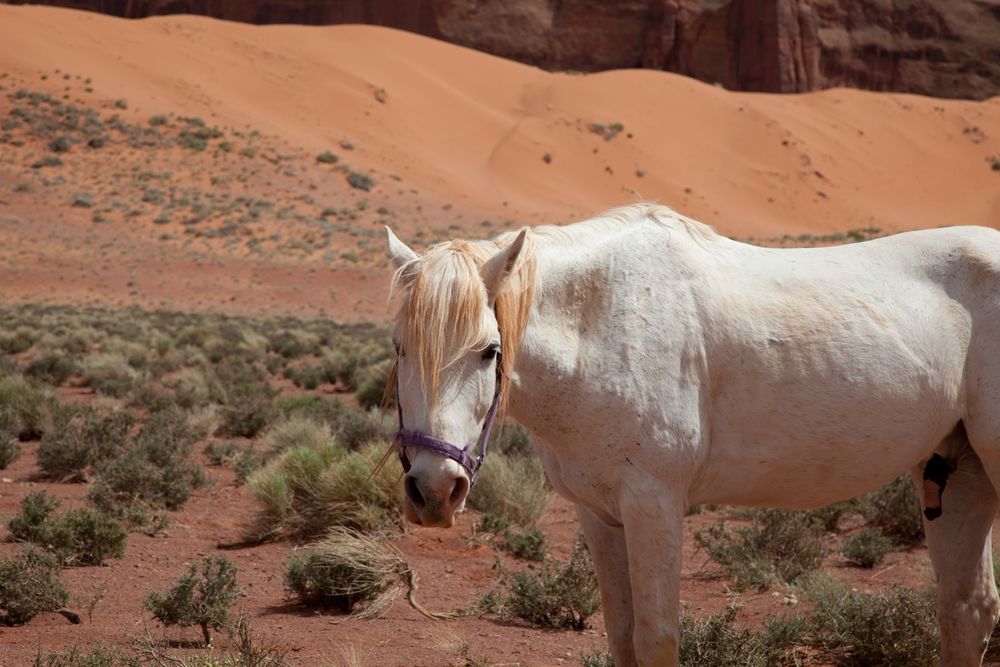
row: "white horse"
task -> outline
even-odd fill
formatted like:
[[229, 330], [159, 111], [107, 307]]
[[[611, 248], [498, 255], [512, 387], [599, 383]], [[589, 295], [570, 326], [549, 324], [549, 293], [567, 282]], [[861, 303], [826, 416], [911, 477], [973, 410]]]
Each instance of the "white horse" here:
[[963, 227], [911, 232], [847, 246], [809, 249], [767, 249], [733, 241], [664, 207], [636, 204], [572, 226], [525, 229], [482, 242], [452, 241], [432, 246], [421, 257], [387, 232], [401, 304], [396, 324], [399, 390], [407, 515], [415, 523], [448, 527], [464, 505], [473, 466], [458, 463], [445, 448], [419, 442], [474, 444], [491, 413], [491, 397], [509, 402], [509, 413], [532, 433], [548, 477], [558, 492], [575, 503], [599, 578], [607, 633], [616, 665], [675, 665], [678, 657], [682, 519], [689, 505], [707, 503], [804, 508], [821, 506], [875, 489], [907, 470], [919, 477], [935, 451], [954, 469], [943, 496], [943, 515], [924, 524], [938, 585], [943, 665], [979, 665], [1000, 607], [993, 579], [990, 537], [1000, 481], [1000, 232], [985, 228]]

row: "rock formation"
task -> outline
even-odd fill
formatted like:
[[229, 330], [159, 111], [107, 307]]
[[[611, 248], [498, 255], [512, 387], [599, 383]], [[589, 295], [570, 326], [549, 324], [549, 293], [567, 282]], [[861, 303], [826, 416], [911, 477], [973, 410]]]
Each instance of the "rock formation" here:
[[175, 13], [191, 13], [253, 23], [299, 23], [308, 24], [371, 23], [412, 31], [546, 68], [587, 71], [640, 67], [665, 69], [741, 91], [800, 92], [835, 86], [910, 92], [937, 96], [980, 99], [1000, 94], [1000, 0], [618, 0], [308, 0], [49, 0], [46, 4], [99, 11], [129, 18]]

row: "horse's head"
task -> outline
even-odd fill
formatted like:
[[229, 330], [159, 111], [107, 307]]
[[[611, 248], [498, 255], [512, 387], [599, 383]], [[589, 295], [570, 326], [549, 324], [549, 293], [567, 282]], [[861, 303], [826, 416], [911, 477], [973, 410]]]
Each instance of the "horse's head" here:
[[493, 243], [448, 242], [430, 247], [422, 257], [409, 248], [388, 229], [388, 253], [396, 267], [394, 285], [401, 297], [394, 338], [397, 351], [397, 398], [400, 408], [400, 431], [396, 438], [405, 472], [405, 514], [411, 522], [428, 526], [451, 527], [456, 512], [462, 511], [479, 463], [491, 423], [504, 398], [507, 380], [526, 322], [532, 284], [521, 268], [530, 253], [525, 253], [526, 228], [512, 239], [510, 234]]

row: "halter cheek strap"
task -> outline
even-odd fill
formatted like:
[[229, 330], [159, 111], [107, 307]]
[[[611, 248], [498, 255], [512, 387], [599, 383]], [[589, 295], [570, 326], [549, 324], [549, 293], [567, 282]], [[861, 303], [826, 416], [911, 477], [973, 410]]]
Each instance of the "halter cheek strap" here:
[[405, 451], [406, 447], [415, 447], [432, 451], [455, 461], [467, 471], [470, 479], [470, 486], [475, 483], [480, 468], [485, 460], [489, 441], [501, 398], [501, 388], [502, 372], [501, 355], [496, 356], [496, 376], [494, 397], [485, 418], [482, 430], [477, 442], [478, 455], [475, 459], [468, 453], [472, 446], [459, 447], [446, 441], [418, 431], [410, 431], [403, 429], [402, 408], [399, 399], [399, 389], [397, 380], [397, 401], [399, 428], [394, 437], [399, 458], [405, 472], [409, 472], [410, 464]]

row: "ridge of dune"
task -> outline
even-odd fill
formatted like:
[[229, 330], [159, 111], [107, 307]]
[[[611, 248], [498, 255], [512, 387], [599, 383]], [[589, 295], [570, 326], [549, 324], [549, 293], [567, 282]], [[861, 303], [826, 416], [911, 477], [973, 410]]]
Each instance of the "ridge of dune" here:
[[[352, 159], [383, 174], [397, 174], [402, 184], [472, 211], [497, 212], [523, 223], [563, 222], [639, 198], [658, 200], [740, 238], [826, 232], [871, 226], [888, 230], [956, 224], [1000, 225], [1000, 174], [990, 168], [990, 157], [1000, 154], [1000, 98], [975, 103], [840, 89], [794, 96], [734, 93], [665, 72], [622, 70], [590, 75], [551, 73], [417, 35], [371, 26], [253, 26], [184, 15], [131, 21], [71, 10], [1, 5], [0, 16], [0, 70], [27, 76], [56, 68], [91, 78], [95, 94], [129, 99], [130, 113], [200, 113], [214, 122], [256, 129], [282, 138], [293, 146], [318, 151], [346, 137], [358, 145]], [[619, 134], [590, 131], [593, 123], [624, 126]]]

